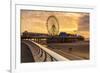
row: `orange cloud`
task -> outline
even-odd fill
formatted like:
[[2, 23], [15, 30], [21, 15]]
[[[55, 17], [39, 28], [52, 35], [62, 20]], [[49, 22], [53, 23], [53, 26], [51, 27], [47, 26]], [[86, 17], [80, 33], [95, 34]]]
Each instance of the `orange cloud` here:
[[[81, 19], [79, 19], [87, 13], [83, 13], [69, 12], [57, 12], [43, 11], [36, 11], [32, 10], [34, 11], [30, 10], [21, 10], [21, 32], [24, 32], [26, 30], [30, 32], [44, 33], [48, 33], [46, 25], [47, 19], [48, 17], [52, 15], [56, 16], [57, 20], [58, 19], [60, 29], [59, 27], [59, 31], [62, 32], [67, 32], [74, 33], [74, 31], [79, 31], [80, 27], [78, 26], [82, 26], [81, 28], [81, 30], [83, 26], [85, 28], [86, 25], [82, 25], [81, 23], [83, 22], [79, 23], [79, 22], [83, 20]], [[78, 33], [86, 37], [90, 36], [89, 35], [89, 31], [87, 30], [88, 31], [83, 33], [83, 29], [81, 32], [82, 33]], [[85, 24], [85, 22], [82, 23]], [[87, 20], [88, 22], [88, 17]]]

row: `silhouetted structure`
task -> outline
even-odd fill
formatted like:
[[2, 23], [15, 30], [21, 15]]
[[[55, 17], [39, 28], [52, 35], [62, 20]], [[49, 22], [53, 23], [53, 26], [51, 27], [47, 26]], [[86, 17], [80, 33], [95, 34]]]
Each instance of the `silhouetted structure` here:
[[24, 31], [21, 37], [21, 39], [32, 39], [37, 41], [41, 41], [41, 39], [45, 39], [47, 43], [61, 43], [70, 42], [83, 41], [84, 39], [84, 37], [80, 35], [75, 34], [71, 34], [64, 32], [60, 32], [60, 34], [59, 35], [51, 36], [47, 34], [39, 33], [34, 33], [25, 31], [25, 33]]
[[64, 32], [62, 32], [57, 36], [49, 36], [47, 40], [48, 43], [59, 43], [72, 42], [80, 41], [84, 41], [84, 37], [79, 35], [73, 34], [68, 34]]

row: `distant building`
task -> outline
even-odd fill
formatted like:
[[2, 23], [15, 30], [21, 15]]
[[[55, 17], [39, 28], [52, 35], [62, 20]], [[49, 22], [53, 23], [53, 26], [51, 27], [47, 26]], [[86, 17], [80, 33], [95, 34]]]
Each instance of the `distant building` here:
[[39, 33], [35, 33], [26, 31], [22, 33], [21, 38], [24, 39], [31, 39], [35, 37], [47, 37], [48, 35], [49, 34]]
[[67, 37], [68, 35], [68, 34], [64, 32], [60, 32], [59, 36], [63, 37]]
[[47, 34], [42, 33], [38, 33], [28, 32], [26, 31], [22, 33], [21, 38], [22, 39], [31, 39], [38, 38], [36, 39], [43, 38], [47, 40], [47, 43], [59, 43], [70, 42], [83, 41], [84, 41], [84, 37], [80, 35], [75, 34], [71, 34], [64, 32], [60, 32], [59, 35], [53, 36], [51, 36]]
[[83, 41], [84, 39], [84, 37], [80, 35], [75, 34], [71, 34], [64, 32], [59, 32], [61, 33], [57, 36], [53, 36], [48, 38], [47, 41], [49, 43], [61, 43], [70, 42]]

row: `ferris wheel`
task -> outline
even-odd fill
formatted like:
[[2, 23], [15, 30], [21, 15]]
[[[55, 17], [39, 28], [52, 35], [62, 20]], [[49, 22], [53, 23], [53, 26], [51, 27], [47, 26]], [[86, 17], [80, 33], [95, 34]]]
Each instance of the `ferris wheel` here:
[[56, 17], [52, 15], [53, 16], [49, 16], [47, 20], [47, 23], [46, 24], [49, 35], [56, 36], [54, 35], [58, 35], [59, 31], [59, 23]]

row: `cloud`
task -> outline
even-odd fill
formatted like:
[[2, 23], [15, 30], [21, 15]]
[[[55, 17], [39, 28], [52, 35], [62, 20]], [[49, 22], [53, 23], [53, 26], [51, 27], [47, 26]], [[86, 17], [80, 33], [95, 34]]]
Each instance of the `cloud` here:
[[[52, 15], [54, 15], [58, 20], [61, 31], [63, 29], [65, 29], [66, 32], [68, 29], [77, 28], [77, 19], [80, 14], [76, 13], [64, 12], [58, 12], [54, 11], [56, 12], [52, 11], [39, 11], [35, 10], [37, 11], [33, 10], [21, 10], [21, 26], [22, 26], [21, 30], [22, 32], [26, 30], [27, 29], [29, 31], [34, 32], [32, 31], [37, 32], [43, 32], [38, 30], [35, 31], [33, 30], [36, 26], [37, 27], [41, 28], [41, 30], [48, 30], [46, 29], [42, 29], [46, 27], [46, 22], [48, 17]], [[31, 29], [32, 27], [33, 29]]]
[[90, 23], [89, 18], [89, 14], [87, 13], [85, 14], [84, 14], [79, 18], [79, 22], [78, 29], [80, 31], [89, 31], [89, 21]]

